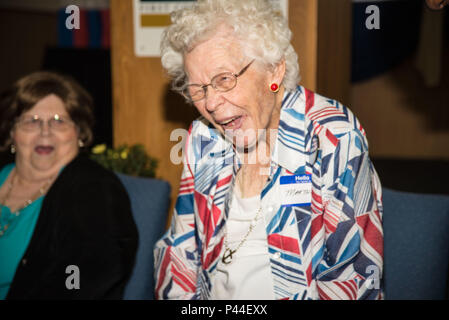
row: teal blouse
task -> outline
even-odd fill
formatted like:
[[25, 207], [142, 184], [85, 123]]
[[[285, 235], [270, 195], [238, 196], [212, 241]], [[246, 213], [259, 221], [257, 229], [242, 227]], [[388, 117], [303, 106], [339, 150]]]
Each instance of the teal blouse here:
[[[30, 241], [39, 216], [44, 196], [42, 196], [21, 211], [20, 215], [16, 216], [12, 214], [9, 208], [0, 204], [1, 210], [0, 223], [2, 227], [9, 223], [8, 229], [0, 238], [0, 300], [5, 299], [15, 274], [18, 265], [26, 250]], [[0, 185], [1, 187], [15, 166], [15, 164], [9, 164], [0, 171]]]

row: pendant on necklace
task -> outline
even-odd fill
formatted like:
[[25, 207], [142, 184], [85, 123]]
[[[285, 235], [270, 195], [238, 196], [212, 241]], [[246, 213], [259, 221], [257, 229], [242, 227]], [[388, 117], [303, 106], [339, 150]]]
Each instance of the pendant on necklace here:
[[229, 248], [226, 248], [226, 249], [223, 256], [222, 261], [224, 264], [228, 264], [232, 262], [233, 255], [236, 251]]

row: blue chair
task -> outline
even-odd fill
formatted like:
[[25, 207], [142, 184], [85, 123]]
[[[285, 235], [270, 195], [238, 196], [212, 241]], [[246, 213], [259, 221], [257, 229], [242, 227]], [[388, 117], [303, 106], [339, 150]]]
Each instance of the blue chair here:
[[139, 237], [139, 241], [135, 265], [130, 279], [125, 289], [124, 296], [124, 300], [149, 300], [154, 299], [154, 263], [153, 248], [155, 243], [165, 232], [168, 213], [170, 194], [171, 189], [169, 183], [163, 180], [134, 177], [118, 173], [116, 173], [129, 194], [134, 219], [137, 226]]
[[425, 300], [447, 299], [448, 272], [449, 268], [449, 196], [442, 195], [420, 194], [396, 191], [384, 188], [383, 195], [384, 214], [383, 219], [384, 241], [384, 278], [385, 298], [389, 300], [409, 300], [416, 299]]

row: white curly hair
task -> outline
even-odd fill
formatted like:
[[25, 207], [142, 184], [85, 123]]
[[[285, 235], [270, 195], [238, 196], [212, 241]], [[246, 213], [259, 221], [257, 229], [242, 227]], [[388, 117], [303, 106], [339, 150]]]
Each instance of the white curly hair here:
[[300, 80], [298, 58], [296, 53], [290, 41], [292, 33], [288, 27], [286, 19], [279, 13], [275, 11], [268, 0], [199, 0], [191, 7], [175, 11], [171, 15], [172, 24], [164, 31], [161, 42], [161, 59], [163, 67], [173, 79], [172, 88], [176, 91], [181, 91], [187, 80], [184, 68], [184, 54], [194, 48], [199, 42], [204, 41], [212, 37], [219, 26], [224, 25], [232, 29], [234, 36], [242, 42], [243, 47], [250, 48], [243, 53], [248, 57], [268, 66], [274, 67], [284, 59], [286, 67], [285, 75], [282, 83], [287, 90], [294, 90]]

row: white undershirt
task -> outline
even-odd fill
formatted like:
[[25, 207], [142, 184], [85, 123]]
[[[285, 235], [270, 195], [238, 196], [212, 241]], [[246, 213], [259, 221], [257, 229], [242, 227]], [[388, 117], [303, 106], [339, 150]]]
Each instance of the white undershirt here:
[[[220, 258], [213, 281], [211, 295], [211, 299], [224, 300], [230, 299], [239, 300], [269, 300], [274, 299], [272, 276], [268, 251], [267, 238], [264, 219], [262, 210], [256, 225], [243, 245], [233, 254], [233, 258], [231, 264], [224, 264]], [[245, 198], [240, 198], [238, 187], [236, 186], [233, 193], [233, 197], [226, 225], [228, 247], [233, 250], [238, 246], [246, 234], [260, 206], [260, 196]]]

